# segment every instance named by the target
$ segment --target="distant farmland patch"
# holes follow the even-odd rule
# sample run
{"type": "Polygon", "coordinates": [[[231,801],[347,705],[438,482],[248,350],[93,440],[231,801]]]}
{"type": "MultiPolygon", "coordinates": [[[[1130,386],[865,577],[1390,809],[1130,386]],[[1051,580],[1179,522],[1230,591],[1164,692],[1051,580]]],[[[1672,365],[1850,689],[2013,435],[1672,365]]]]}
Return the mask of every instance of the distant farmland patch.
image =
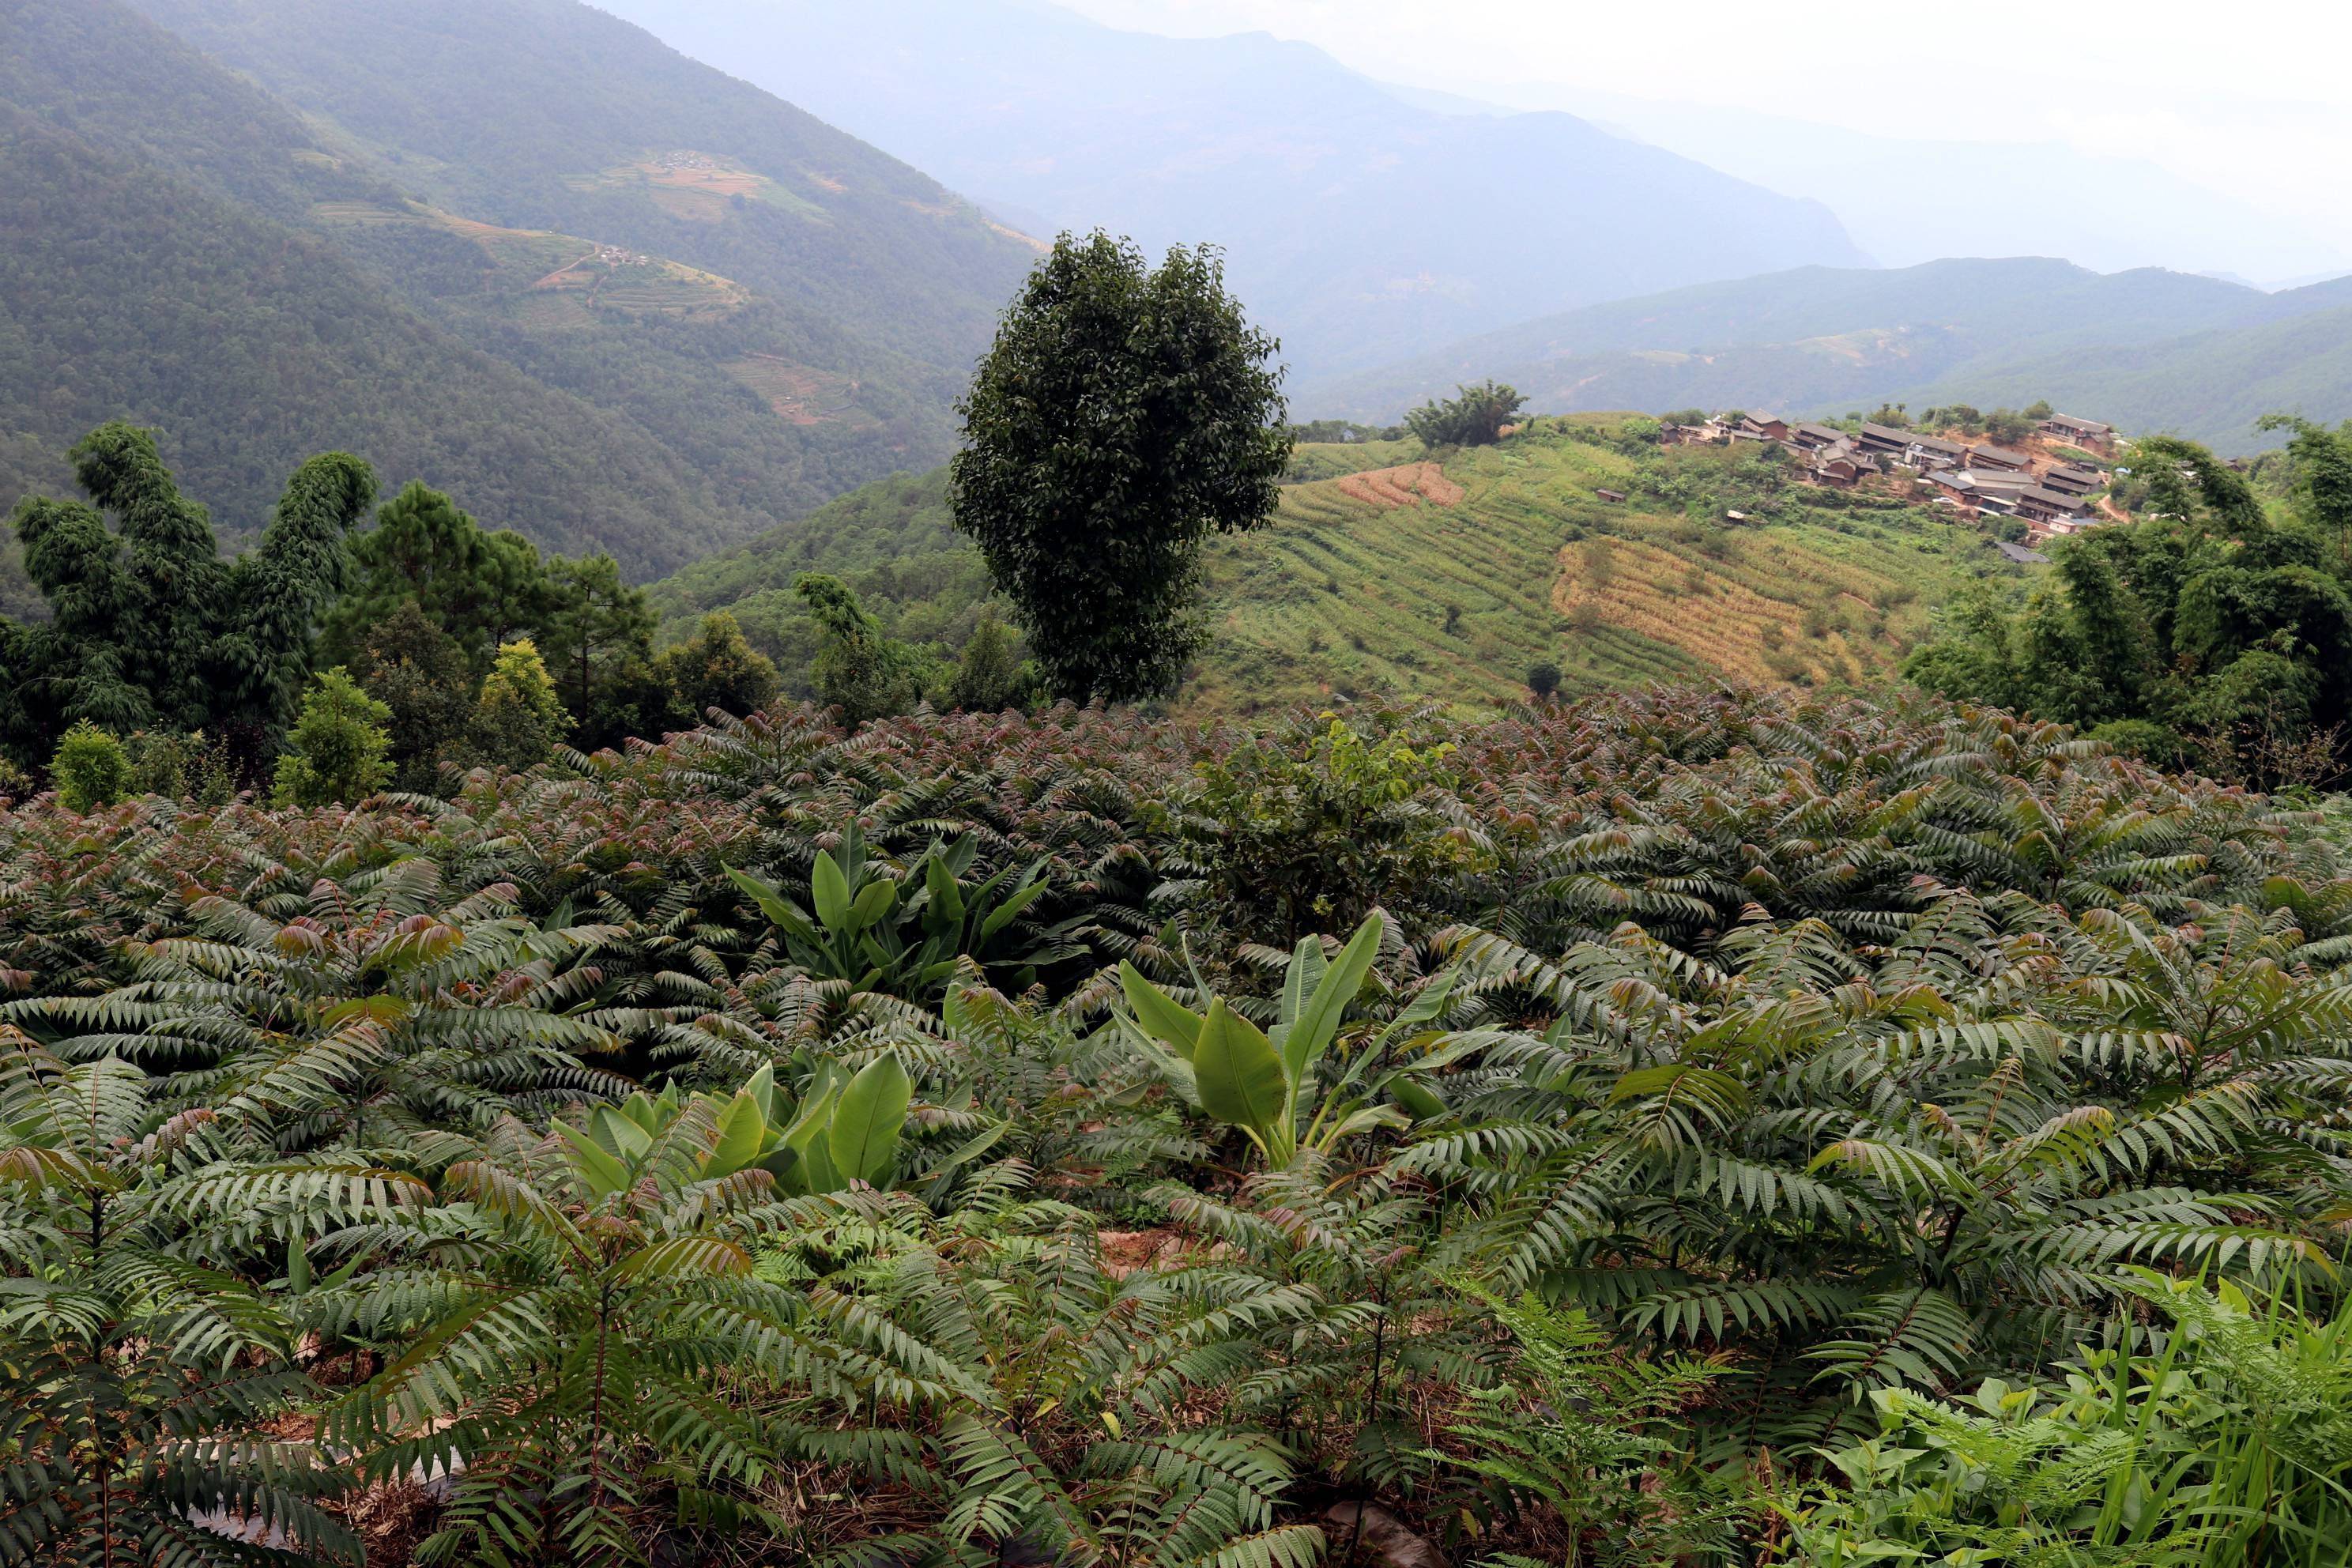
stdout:
{"type": "Polygon", "coordinates": [[[704,319],[729,315],[750,301],[751,291],[730,279],[677,262],[557,232],[504,228],[411,202],[401,205],[338,202],[315,205],[314,217],[333,224],[378,229],[407,226],[455,235],[478,246],[492,279],[492,291],[509,296],[514,315],[536,327],[586,325],[601,311],[704,319]]]}
{"type": "Polygon", "coordinates": [[[1563,547],[1551,600],[1574,635],[1605,626],[1628,630],[1687,653],[1707,668],[1743,681],[1764,683],[1801,681],[1813,686],[1862,679],[1867,670],[1885,664],[1885,651],[1853,647],[1825,614],[1790,599],[1769,596],[1731,577],[1692,566],[1683,558],[1653,543],[1602,537],[1563,547]]]}
{"type": "Polygon", "coordinates": [[[730,363],[725,367],[736,380],[760,396],[779,416],[794,425],[810,426],[867,418],[855,405],[859,384],[849,377],[793,363],[774,355],[754,353],[730,363]]]}
{"type": "Polygon", "coordinates": [[[1418,505],[1425,500],[1445,508],[1456,505],[1465,498],[1464,488],[1447,479],[1437,463],[1424,462],[1362,472],[1337,480],[1337,489],[1350,499],[1386,508],[1418,505]]]}
{"type": "MultiPolygon", "coordinates": [[[[819,222],[831,221],[823,207],[771,178],[732,160],[689,151],[648,153],[642,159],[566,182],[575,189],[642,188],[654,202],[671,216],[697,222],[719,222],[742,206],[754,203],[780,208],[819,222]]],[[[836,181],[811,175],[811,182],[831,191],[842,189],[836,181]]]]}
{"type": "Polygon", "coordinates": [[[1275,520],[1264,530],[1215,542],[1207,559],[1216,635],[1186,694],[1186,707],[1201,713],[1244,712],[1303,700],[1391,696],[1440,700],[1463,712],[1524,699],[1530,665],[1557,664],[1570,691],[1709,675],[1816,688],[1853,685],[1892,670],[1929,631],[1929,612],[1969,580],[2016,580],[1978,533],[1916,510],[1822,494],[1784,479],[1771,494],[1747,494],[1743,471],[1705,449],[1624,450],[1602,438],[1610,416],[1543,420],[1495,446],[1455,453],[1441,466],[1421,459],[1417,442],[1301,446],[1275,520]],[[1629,495],[1624,504],[1596,500],[1601,487],[1629,495]],[[1747,526],[1725,521],[1727,509],[1750,510],[1747,526]]]}

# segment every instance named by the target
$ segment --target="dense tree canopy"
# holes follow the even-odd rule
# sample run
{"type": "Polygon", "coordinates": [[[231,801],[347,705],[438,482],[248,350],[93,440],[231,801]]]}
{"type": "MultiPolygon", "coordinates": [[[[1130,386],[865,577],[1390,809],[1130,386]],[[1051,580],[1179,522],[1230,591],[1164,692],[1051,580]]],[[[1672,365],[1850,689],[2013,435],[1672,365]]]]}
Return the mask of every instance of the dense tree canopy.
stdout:
{"type": "Polygon", "coordinates": [[[456,642],[478,668],[486,668],[499,645],[518,636],[543,632],[556,606],[557,588],[538,547],[514,531],[484,531],[449,497],[414,480],[378,510],[373,524],[352,540],[353,582],[327,623],[326,647],[331,657],[352,659],[376,628],[410,601],[456,642]]]}
{"type": "Polygon", "coordinates": [[[1526,399],[1515,387],[1491,380],[1471,386],[1459,387],[1454,398],[1431,402],[1407,415],[1407,428],[1429,447],[1490,445],[1499,439],[1502,428],[1516,417],[1526,399]]]}
{"type": "Polygon", "coordinates": [[[375,479],[365,464],[339,452],[312,458],[296,471],[255,547],[232,563],[221,558],[208,512],[179,490],[148,432],[118,423],[102,426],[73,448],[71,459],[89,502],[35,498],[21,505],[10,521],[24,546],[26,570],[53,612],[47,625],[7,626],[5,646],[6,710],[0,717],[9,747],[21,758],[42,758],[68,723],[85,719],[121,730],[238,731],[269,736],[284,722],[307,677],[319,624],[346,583],[348,533],[373,500],[375,479]]]}
{"type": "Polygon", "coordinates": [[[1156,269],[1133,245],[1098,232],[1084,239],[1062,237],[1012,305],[962,405],[965,446],[950,466],[956,526],[977,540],[998,586],[1013,603],[1048,684],[1055,697],[1123,700],[1168,693],[1205,634],[1194,614],[1202,543],[1213,533],[1254,528],[1270,516],[1291,444],[1272,355],[1279,345],[1246,322],[1240,304],[1223,290],[1222,259],[1213,248],[1174,248],[1156,269]]]}
{"type": "Polygon", "coordinates": [[[2097,728],[2123,745],[2266,784],[2333,783],[2352,762],[2352,433],[2298,423],[2290,448],[2295,492],[2284,514],[2274,517],[2245,477],[2197,445],[2163,437],[2136,442],[2130,461],[2140,521],[2128,527],[2105,527],[2055,544],[2056,580],[2019,611],[1975,599],[1948,611],[1944,637],[1913,654],[1906,672],[1927,687],[2097,728]]]}

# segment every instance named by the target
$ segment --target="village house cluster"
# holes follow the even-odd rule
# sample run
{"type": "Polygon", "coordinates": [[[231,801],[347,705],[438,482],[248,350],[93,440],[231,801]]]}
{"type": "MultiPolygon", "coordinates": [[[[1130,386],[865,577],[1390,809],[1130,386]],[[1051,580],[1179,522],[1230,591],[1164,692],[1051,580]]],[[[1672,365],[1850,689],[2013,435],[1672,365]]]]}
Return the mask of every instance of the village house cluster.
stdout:
{"type": "MultiPolygon", "coordinates": [[[[1786,421],[1769,414],[1746,414],[1687,426],[1667,425],[1660,438],[1670,444],[1775,444],[1792,453],[1815,483],[1849,488],[1865,477],[1903,468],[1938,491],[1936,500],[1969,517],[2016,518],[2026,524],[2031,541],[2077,532],[2096,523],[2088,497],[2107,481],[2102,470],[2075,461],[1982,443],[1969,443],[1865,421],[1855,433],[1818,423],[1786,421]]],[[[2041,432],[2052,439],[2097,453],[2111,450],[2116,432],[2106,424],[2055,414],[2039,424],[2041,432]]]]}

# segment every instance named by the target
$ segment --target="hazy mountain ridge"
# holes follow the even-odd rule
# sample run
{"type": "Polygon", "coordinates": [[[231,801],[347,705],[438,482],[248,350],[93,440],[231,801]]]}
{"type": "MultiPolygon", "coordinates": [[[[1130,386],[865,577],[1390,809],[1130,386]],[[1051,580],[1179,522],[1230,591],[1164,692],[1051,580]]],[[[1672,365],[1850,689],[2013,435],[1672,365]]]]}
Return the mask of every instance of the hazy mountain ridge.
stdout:
{"type": "MultiPolygon", "coordinates": [[[[2108,275],[2046,258],[1941,261],[1885,271],[1812,268],[1679,290],[1535,320],[1383,371],[1301,386],[1294,399],[1301,416],[1385,419],[1461,382],[1494,375],[1517,385],[1538,411],[1762,405],[1791,413],[1832,411],[1885,398],[1919,405],[1958,398],[1987,404],[2049,396],[2133,427],[2181,429],[2237,447],[2256,440],[2244,405],[2277,395],[2273,390],[2190,381],[2155,402],[2096,380],[2093,366],[2126,363],[2187,338],[2271,330],[2293,321],[2324,331],[2327,310],[2352,299],[2352,279],[2274,295],[2210,278],[2148,268],[2108,275]]],[[[2305,389],[2323,406],[2352,414],[2352,383],[2335,390],[2318,370],[2305,389]]]]}
{"type": "Polygon", "coordinates": [[[1045,5],[916,0],[884,10],[796,0],[753,8],[738,0],[613,0],[614,7],[692,54],[716,60],[921,164],[981,202],[1075,227],[1104,226],[1151,247],[1189,240],[1224,245],[1234,287],[1305,376],[1381,363],[1422,346],[1534,313],[1677,283],[1862,258],[1825,207],[1777,195],[1562,113],[1469,118],[1415,105],[1309,47],[1256,35],[1181,40],[1116,31],[1045,5]]]}
{"type": "Polygon", "coordinates": [[[1783,194],[1823,201],[1836,212],[1857,244],[1880,265],[1897,268],[1955,256],[2061,256],[2104,273],[2157,265],[2184,271],[2235,271],[2275,289],[2352,269],[2352,256],[2300,224],[2141,158],[2096,154],[2059,141],[1997,140],[2004,126],[1927,113],[1915,125],[1864,132],[1792,115],[1559,85],[1493,84],[1483,91],[1521,110],[1559,108],[1783,194]]]}

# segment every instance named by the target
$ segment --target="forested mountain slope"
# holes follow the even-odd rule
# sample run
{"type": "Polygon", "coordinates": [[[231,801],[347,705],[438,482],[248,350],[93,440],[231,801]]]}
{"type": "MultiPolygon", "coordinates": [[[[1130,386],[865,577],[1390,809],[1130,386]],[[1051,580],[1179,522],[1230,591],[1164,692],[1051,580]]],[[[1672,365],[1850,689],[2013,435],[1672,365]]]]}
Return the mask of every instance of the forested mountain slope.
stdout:
{"type": "Polygon", "coordinates": [[[258,527],[289,473],[308,455],[332,447],[357,450],[395,480],[422,476],[462,487],[476,511],[566,551],[606,546],[638,566],[682,558],[719,543],[735,526],[687,468],[641,428],[535,381],[409,310],[324,242],[247,211],[185,180],[102,153],[0,104],[0,495],[9,503],[32,489],[70,493],[63,451],[84,432],[117,416],[165,431],[177,471],[232,535],[258,527]]]}
{"type": "Polygon", "coordinates": [[[679,55],[636,27],[574,0],[133,0],[140,9],[362,148],[380,154],[404,184],[429,200],[493,225],[582,233],[713,270],[947,374],[956,387],[1034,250],[1031,243],[997,228],[934,180],[750,84],[679,55]]]}
{"type": "Polygon", "coordinates": [[[2279,437],[2255,428],[2264,414],[2284,411],[2326,424],[2352,417],[2352,289],[2338,281],[2275,297],[2298,305],[2342,301],[2273,321],[2191,334],[2154,343],[2105,346],[1958,373],[1910,395],[1914,405],[1964,398],[1989,406],[2044,397],[2069,409],[2087,410],[2134,433],[2176,433],[2208,443],[2225,455],[2241,455],[2275,443],[2279,437]]]}
{"type": "Polygon", "coordinates": [[[1374,364],[1535,313],[1682,283],[1818,263],[1853,266],[1864,259],[1826,207],[1774,194],[1565,114],[1458,117],[1412,104],[1314,48],[1258,35],[1181,40],[1116,30],[1027,0],[906,0],[882,6],[829,0],[612,0],[612,6],[689,53],[740,74],[909,159],[975,198],[1046,225],[1127,232],[1148,247],[1208,240],[1228,248],[1234,285],[1303,375],[1374,364]]]}
{"type": "Polygon", "coordinates": [[[944,457],[962,370],[1032,253],[1026,243],[989,227],[930,182],[782,105],[680,59],[644,35],[575,5],[449,12],[442,33],[416,8],[311,5],[273,18],[254,5],[216,7],[217,45],[242,26],[300,36],[336,106],[397,119],[413,107],[476,163],[422,159],[396,142],[379,147],[290,107],[115,0],[0,0],[0,79],[12,216],[0,238],[6,301],[0,335],[0,500],[63,483],[62,449],[99,420],[120,416],[163,428],[183,479],[232,531],[257,525],[288,470],[322,447],[362,452],[393,482],[421,477],[457,493],[478,516],[567,551],[610,548],[633,573],[672,568],[894,468],[944,457]],[[713,144],[853,171],[892,195],[828,209],[743,166],[721,174],[713,144]],[[614,152],[495,78],[552,90],[559,81],[629,145],[648,171],[605,179],[614,152]],[[645,243],[668,232],[722,240],[775,290],[645,243]],[[724,100],[732,91],[739,140],[711,134],[690,160],[663,151],[709,125],[692,106],[724,100]],[[547,169],[541,132],[581,149],[572,190],[547,169]],[[535,177],[578,224],[525,209],[535,177]],[[407,47],[355,30],[369,19],[394,26],[407,47]],[[688,105],[683,121],[655,111],[673,94],[688,105]],[[572,28],[601,46],[565,49],[572,28]],[[474,74],[449,89],[456,57],[474,74]]]}
{"type": "Polygon", "coordinates": [[[1960,383],[1988,367],[2093,347],[2147,345],[2189,333],[2285,319],[2318,307],[2323,289],[2275,296],[2216,279],[2151,268],[2102,275],[2058,259],[1952,259],[1888,271],[1813,268],[1645,296],[1530,321],[1379,372],[1303,385],[1294,400],[1299,414],[1385,419],[1459,383],[1495,375],[1520,388],[1538,410],[1754,406],[1797,412],[1886,396],[1946,380],[1960,383]]]}

